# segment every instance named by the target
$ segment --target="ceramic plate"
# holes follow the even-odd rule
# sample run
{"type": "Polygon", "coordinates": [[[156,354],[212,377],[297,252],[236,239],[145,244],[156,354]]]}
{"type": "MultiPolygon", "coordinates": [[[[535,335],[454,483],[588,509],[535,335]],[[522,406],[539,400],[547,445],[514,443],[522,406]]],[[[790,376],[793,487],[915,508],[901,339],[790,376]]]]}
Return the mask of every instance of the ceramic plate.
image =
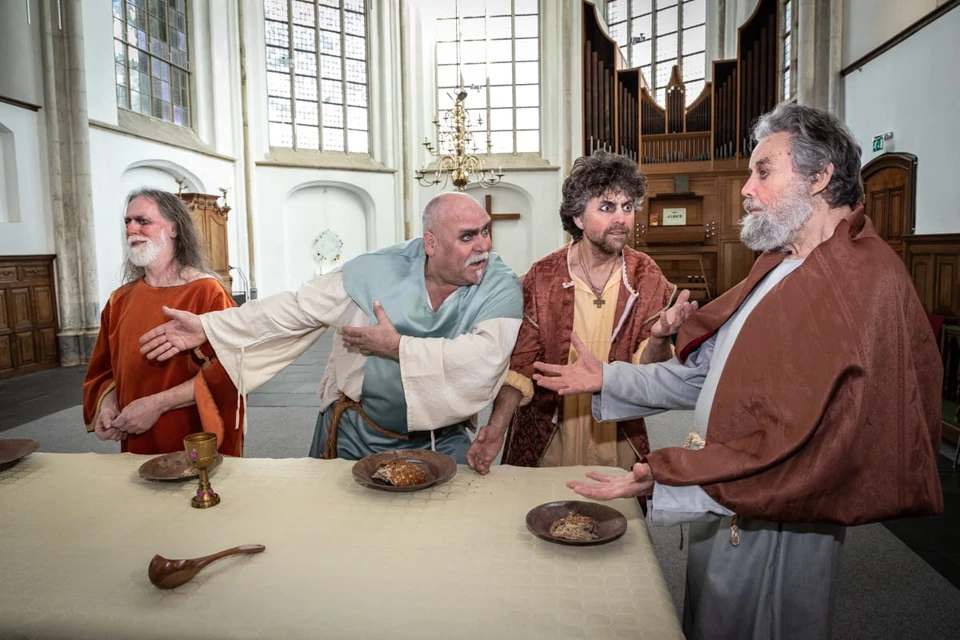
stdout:
{"type": "Polygon", "coordinates": [[[0,442],[0,470],[6,469],[13,466],[22,459],[39,448],[39,444],[36,440],[30,439],[2,439],[0,442]]]}
{"type": "Polygon", "coordinates": [[[526,517],[526,523],[529,530],[538,537],[554,543],[576,546],[588,546],[609,543],[621,537],[627,529],[627,520],[620,512],[613,508],[599,503],[582,501],[559,501],[542,504],[531,510],[526,517]],[[594,518],[598,523],[598,538],[593,540],[577,541],[551,536],[549,532],[551,525],[554,521],[568,517],[574,513],[594,518]]]}
{"type": "Polygon", "coordinates": [[[353,468],[353,478],[360,484],[375,489],[397,492],[407,492],[421,490],[448,480],[457,473],[457,464],[451,457],[445,454],[429,450],[415,449],[405,449],[403,450],[379,453],[368,456],[356,462],[353,468]],[[381,480],[371,477],[383,463],[395,460],[400,460],[419,465],[425,472],[427,478],[426,482],[420,484],[407,486],[395,486],[381,480]]]}
{"type": "MultiPolygon", "coordinates": [[[[140,477],[147,480],[162,481],[179,481],[190,480],[198,478],[199,472],[192,468],[187,461],[185,452],[180,451],[165,454],[152,458],[139,467],[138,472],[140,477]]],[[[214,471],[222,462],[223,456],[218,453],[212,467],[207,471],[211,476],[214,471]]]]}

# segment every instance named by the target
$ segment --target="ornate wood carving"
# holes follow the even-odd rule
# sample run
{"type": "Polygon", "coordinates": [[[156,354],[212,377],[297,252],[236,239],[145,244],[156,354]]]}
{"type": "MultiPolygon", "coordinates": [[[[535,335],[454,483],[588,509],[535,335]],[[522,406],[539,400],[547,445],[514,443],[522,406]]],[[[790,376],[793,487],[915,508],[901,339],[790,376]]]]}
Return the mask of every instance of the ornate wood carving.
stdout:
{"type": "Polygon", "coordinates": [[[229,268],[229,258],[227,234],[227,223],[230,207],[219,203],[221,196],[188,192],[179,194],[181,198],[193,215],[195,223],[199,232],[203,238],[210,264],[223,281],[228,291],[232,291],[232,279],[229,268]]]}
{"type": "Polygon", "coordinates": [[[0,256],[0,379],[7,378],[59,366],[57,334],[56,298],[52,264],[54,256],[0,256]]]}

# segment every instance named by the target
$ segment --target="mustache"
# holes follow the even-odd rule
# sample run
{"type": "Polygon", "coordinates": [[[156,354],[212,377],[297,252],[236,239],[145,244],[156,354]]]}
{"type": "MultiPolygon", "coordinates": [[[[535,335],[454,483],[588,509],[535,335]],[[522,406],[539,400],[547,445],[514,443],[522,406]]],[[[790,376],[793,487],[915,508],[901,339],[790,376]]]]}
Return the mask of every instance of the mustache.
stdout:
{"type": "Polygon", "coordinates": [[[749,214],[756,212],[762,213],[767,209],[758,201],[749,198],[744,200],[743,207],[744,211],[749,214]]]}
{"type": "Polygon", "coordinates": [[[127,238],[127,245],[132,246],[136,242],[145,242],[149,244],[150,240],[146,236],[138,235],[134,235],[127,238]]]}
{"type": "Polygon", "coordinates": [[[465,266],[471,266],[471,265],[486,261],[489,259],[489,252],[485,252],[478,254],[471,255],[469,259],[466,261],[465,266]]]}

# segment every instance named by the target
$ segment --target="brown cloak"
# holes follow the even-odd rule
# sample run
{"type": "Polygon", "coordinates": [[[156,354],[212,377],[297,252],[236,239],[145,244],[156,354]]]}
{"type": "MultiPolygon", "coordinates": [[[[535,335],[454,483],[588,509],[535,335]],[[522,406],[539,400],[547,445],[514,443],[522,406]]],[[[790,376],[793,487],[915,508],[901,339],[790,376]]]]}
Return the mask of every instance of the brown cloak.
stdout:
{"type": "MultiPolygon", "coordinates": [[[[567,259],[568,252],[573,245],[567,245],[537,261],[521,279],[524,301],[524,316],[509,369],[532,379],[534,360],[558,365],[568,363],[574,316],[574,286],[563,286],[571,282],[567,259]]],[[[655,318],[668,306],[676,288],[663,275],[653,259],[628,247],[624,249],[624,269],[629,287],[621,280],[614,320],[620,326],[611,344],[609,361],[630,361],[641,342],[648,337],[655,318]],[[632,302],[633,291],[637,294],[632,302]]],[[[506,436],[502,463],[520,466],[538,466],[558,425],[562,420],[563,405],[556,393],[535,384],[532,401],[518,409],[506,436]]],[[[644,420],[638,419],[618,422],[620,433],[629,440],[641,456],[650,451],[644,420]]],[[[610,327],[612,337],[617,327],[610,327]]]]}
{"type": "MultiPolygon", "coordinates": [[[[773,288],[750,314],[725,364],[709,417],[706,445],[700,451],[671,448],[658,450],[647,456],[655,479],[665,485],[701,485],[712,498],[742,516],[781,522],[825,522],[854,525],[897,517],[935,514],[944,508],[936,463],[941,435],[941,362],[926,316],[905,267],[858,207],[794,272],[773,288]]],[[[783,254],[771,251],[760,256],[746,279],[684,323],[676,346],[682,361],[701,343],[720,328],[762,278],[784,258],[783,254]]]]}

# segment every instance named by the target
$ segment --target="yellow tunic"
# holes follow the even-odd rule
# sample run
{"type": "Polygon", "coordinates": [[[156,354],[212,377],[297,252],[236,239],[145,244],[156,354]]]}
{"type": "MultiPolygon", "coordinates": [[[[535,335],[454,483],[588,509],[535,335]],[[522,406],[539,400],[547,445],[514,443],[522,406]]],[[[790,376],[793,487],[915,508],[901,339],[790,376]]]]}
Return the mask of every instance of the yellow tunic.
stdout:
{"type": "MultiPolygon", "coordinates": [[[[563,396],[563,420],[555,432],[541,462],[541,466],[604,465],[630,469],[639,458],[627,439],[618,436],[618,430],[615,422],[597,422],[592,418],[592,393],[563,396]]],[[[599,309],[594,303],[596,297],[588,285],[575,275],[571,274],[575,288],[573,329],[590,350],[593,355],[602,361],[608,361],[622,274],[621,269],[616,268],[604,286],[602,296],[605,302],[599,309]]],[[[568,362],[572,364],[577,361],[577,353],[571,348],[568,362]]]]}

